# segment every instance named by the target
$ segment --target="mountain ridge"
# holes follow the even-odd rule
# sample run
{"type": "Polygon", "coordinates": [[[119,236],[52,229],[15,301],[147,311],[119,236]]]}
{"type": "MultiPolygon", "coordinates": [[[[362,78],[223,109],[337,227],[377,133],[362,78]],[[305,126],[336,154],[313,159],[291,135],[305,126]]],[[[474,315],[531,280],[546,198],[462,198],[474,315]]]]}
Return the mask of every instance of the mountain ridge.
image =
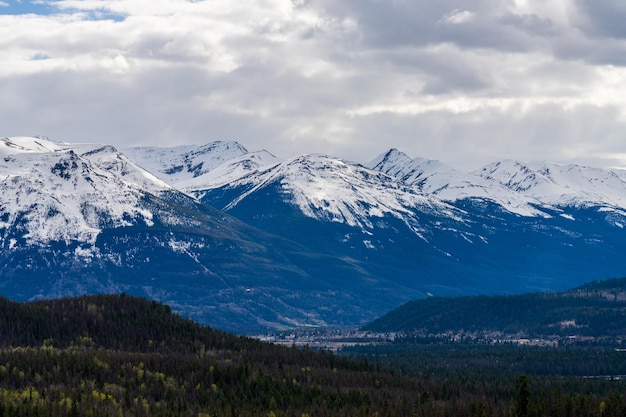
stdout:
{"type": "MultiPolygon", "coordinates": [[[[586,202],[593,202],[592,197],[601,197],[595,202],[626,209],[626,173],[616,170],[602,169],[572,164],[560,164],[544,162],[533,162],[527,163],[509,160],[491,163],[475,171],[459,170],[439,161],[419,157],[411,158],[396,148],[392,148],[369,161],[361,164],[354,162],[342,160],[355,166],[360,166],[384,173],[409,186],[415,186],[423,191],[444,201],[452,202],[468,198],[483,199],[494,202],[512,213],[527,216],[550,216],[542,207],[549,211],[562,206],[571,206],[576,200],[585,200],[581,196],[566,198],[559,200],[557,191],[551,197],[538,193],[523,194],[524,188],[512,185],[510,181],[506,181],[507,173],[503,166],[509,164],[515,164],[536,178],[540,173],[561,168],[563,174],[570,170],[571,175],[560,175],[560,179],[567,182],[561,186],[555,186],[555,190],[574,190],[573,184],[579,182],[580,187],[576,190],[580,195],[588,197],[586,202]],[[585,175],[593,180],[584,188],[580,180],[585,175]],[[597,192],[593,193],[588,189],[602,184],[602,193],[597,192]],[[615,185],[619,187],[621,194],[614,191],[615,185]],[[611,184],[606,185],[608,179],[612,180],[611,184]],[[595,172],[595,178],[590,175],[595,172]]],[[[240,149],[241,153],[235,157],[222,159],[222,165],[218,164],[203,174],[194,177],[195,182],[180,181],[162,172],[160,178],[193,195],[202,189],[212,189],[224,186],[262,172],[282,162],[305,160],[324,155],[304,154],[285,160],[276,157],[265,150],[250,152],[236,142],[224,142],[219,141],[211,143],[240,149]],[[225,168],[231,163],[241,160],[250,162],[253,158],[258,161],[254,164],[249,164],[245,172],[236,173],[225,168]],[[211,173],[206,180],[203,184],[198,178],[211,173]],[[257,155],[264,154],[271,156],[265,160],[257,155]]],[[[135,157],[145,163],[148,170],[154,173],[160,169],[148,158],[142,157],[142,149],[152,153],[153,148],[144,148],[139,147],[130,149],[135,157]]],[[[208,148],[216,151],[220,147],[204,145],[193,147],[188,145],[185,155],[193,153],[193,149],[208,148]]],[[[161,148],[164,156],[177,148],[161,148]]],[[[513,177],[523,175],[509,170],[508,174],[513,177]]],[[[165,165],[174,166],[177,156],[165,165]]],[[[565,191],[561,195],[568,196],[565,191]]]]}
{"type": "MultiPolygon", "coordinates": [[[[332,295],[329,283],[312,279],[308,272],[289,258],[292,252],[309,252],[294,243],[254,228],[177,191],[119,156],[113,148],[104,146],[56,144],[38,139],[11,140],[2,141],[8,150],[2,163],[2,196],[0,233],[2,238],[0,288],[4,294],[22,300],[80,294],[125,291],[167,302],[179,311],[202,322],[208,321],[239,332],[312,323],[325,324],[331,315],[314,311],[314,295],[310,301],[289,300],[294,294],[305,289],[324,298],[331,305],[340,303],[342,295],[332,295]],[[156,191],[152,193],[140,183],[151,180],[156,191]],[[132,182],[134,178],[140,178],[139,184],[132,182]]],[[[353,320],[367,312],[356,307],[344,313],[353,320]]]]}
{"type": "MultiPolygon", "coordinates": [[[[503,180],[505,171],[493,169],[470,174],[421,158],[412,158],[394,149],[363,165],[329,155],[305,154],[284,161],[266,151],[249,151],[236,142],[215,142],[199,146],[121,150],[102,144],[69,144],[38,138],[3,138],[0,143],[0,185],[3,191],[0,209],[0,290],[7,295],[25,299],[95,292],[127,292],[152,297],[201,322],[240,332],[253,332],[302,326],[361,324],[409,300],[428,296],[559,290],[593,280],[625,275],[620,258],[626,247],[623,231],[626,214],[618,194],[598,198],[595,204],[565,204],[572,199],[541,201],[542,194],[521,195],[503,180]]],[[[568,171],[560,177],[574,184],[577,177],[595,175],[595,180],[580,180],[577,192],[589,200],[586,188],[610,180],[619,185],[619,173],[581,169],[568,171]]]]}
{"type": "MultiPolygon", "coordinates": [[[[325,247],[326,253],[343,253],[349,247],[351,256],[362,260],[380,276],[393,274],[384,270],[390,265],[403,264],[397,269],[404,278],[413,269],[416,281],[424,281],[424,275],[441,275],[440,283],[431,282],[419,290],[422,296],[437,287],[451,294],[454,286],[466,292],[479,281],[466,286],[460,281],[445,277],[447,273],[471,279],[480,275],[484,266],[489,276],[484,282],[497,283],[490,264],[498,263],[487,258],[499,258],[510,265],[501,267],[498,274],[516,276],[506,280],[510,291],[525,291],[534,289],[564,289],[557,284],[559,278],[576,283],[620,275],[624,269],[613,261],[611,268],[595,271],[583,266],[583,259],[589,260],[611,258],[617,251],[603,256],[592,246],[593,255],[584,255],[591,244],[620,247],[620,212],[609,205],[595,208],[560,206],[531,197],[522,196],[495,180],[468,173],[468,177],[476,180],[477,184],[470,183],[455,171],[454,186],[437,184],[432,178],[441,183],[445,177],[444,172],[422,177],[414,174],[409,184],[396,177],[412,159],[396,150],[392,151],[401,162],[396,170],[383,169],[384,182],[393,185],[397,195],[383,199],[385,204],[403,208],[399,210],[386,210],[369,203],[378,188],[374,181],[357,187],[354,175],[348,182],[345,173],[366,173],[372,180],[381,179],[379,171],[367,167],[383,161],[389,152],[382,154],[371,163],[363,165],[329,156],[305,154],[247,172],[239,180],[221,183],[212,188],[189,191],[195,196],[207,203],[227,211],[247,222],[270,232],[284,235],[303,244],[317,239],[316,247],[325,247]],[[409,252],[426,253],[433,249],[449,259],[430,269],[417,261],[406,263],[409,252]],[[454,215],[438,217],[404,203],[416,198],[421,198],[445,208],[454,215]],[[407,233],[428,243],[428,248],[413,244],[401,248],[398,243],[407,238],[407,233]],[[390,254],[394,245],[398,254],[379,259],[373,266],[370,261],[384,251],[390,254]],[[537,266],[540,259],[549,264],[550,271],[537,266]],[[281,175],[286,165],[294,169],[290,175],[281,175]],[[344,169],[334,169],[332,161],[340,162],[344,169]],[[403,225],[392,224],[394,215],[403,225]],[[514,281],[537,283],[525,286],[514,281]],[[569,258],[573,259],[572,267],[567,265],[569,258]],[[408,212],[409,222],[402,218],[408,212]],[[313,159],[317,168],[311,169],[313,159]],[[498,248],[510,246],[508,250],[498,248]],[[565,278],[571,272],[573,277],[565,278]]],[[[506,291],[507,284],[501,284],[496,291],[506,291]]],[[[429,167],[446,165],[429,163],[429,167]]],[[[428,160],[416,158],[421,164],[428,160]]]]}
{"type": "Polygon", "coordinates": [[[470,172],[463,172],[453,168],[439,161],[426,159],[418,157],[413,159],[396,149],[392,149],[366,164],[370,168],[384,172],[397,178],[403,183],[418,186],[425,191],[433,194],[446,201],[452,202],[468,198],[481,198],[492,201],[510,212],[524,216],[547,216],[547,214],[536,207],[543,205],[540,201],[515,192],[496,182],[470,172]]]}

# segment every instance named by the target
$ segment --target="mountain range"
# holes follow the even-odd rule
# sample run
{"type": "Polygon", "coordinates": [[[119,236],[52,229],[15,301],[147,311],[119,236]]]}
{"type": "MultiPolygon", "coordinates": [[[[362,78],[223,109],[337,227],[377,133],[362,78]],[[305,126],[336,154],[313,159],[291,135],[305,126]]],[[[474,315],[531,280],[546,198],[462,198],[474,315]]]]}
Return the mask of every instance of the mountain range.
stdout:
{"type": "Polygon", "coordinates": [[[362,324],[410,300],[435,295],[504,294],[567,289],[588,281],[623,276],[626,268],[620,260],[626,248],[623,228],[626,223],[626,174],[619,171],[544,162],[501,161],[469,173],[435,161],[410,157],[395,148],[363,164],[326,155],[306,154],[284,160],[265,150],[250,152],[237,142],[214,142],[203,145],[166,148],[144,147],[119,150],[107,145],[59,143],[40,137],[0,138],[0,293],[12,299],[25,300],[91,293],[127,292],[160,300],[187,317],[227,330],[249,333],[303,326],[362,324]]]}

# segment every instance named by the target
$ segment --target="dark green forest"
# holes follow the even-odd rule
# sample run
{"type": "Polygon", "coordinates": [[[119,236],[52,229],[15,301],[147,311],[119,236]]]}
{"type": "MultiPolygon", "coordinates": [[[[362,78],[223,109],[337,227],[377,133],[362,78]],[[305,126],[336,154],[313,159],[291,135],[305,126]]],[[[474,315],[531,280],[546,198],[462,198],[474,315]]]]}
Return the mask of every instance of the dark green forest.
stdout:
{"type": "Polygon", "coordinates": [[[365,330],[380,332],[403,332],[407,334],[434,335],[450,332],[457,334],[477,332],[482,333],[495,332],[522,337],[544,337],[548,336],[567,337],[572,335],[593,337],[601,340],[612,341],[626,339],[626,278],[595,282],[569,291],[552,293],[536,293],[516,295],[494,296],[435,297],[413,301],[408,303],[365,326],[365,330]]]}
{"type": "MultiPolygon", "coordinates": [[[[626,387],[622,380],[588,379],[577,376],[536,372],[524,366],[504,369],[493,365],[492,361],[507,362],[522,350],[483,352],[438,346],[439,351],[419,350],[351,353],[354,357],[327,352],[274,345],[204,327],[173,314],[167,305],[121,294],[19,303],[0,298],[0,416],[388,416],[622,416],[626,411],[626,387]]],[[[541,357],[530,353],[530,362],[541,357]]]]}

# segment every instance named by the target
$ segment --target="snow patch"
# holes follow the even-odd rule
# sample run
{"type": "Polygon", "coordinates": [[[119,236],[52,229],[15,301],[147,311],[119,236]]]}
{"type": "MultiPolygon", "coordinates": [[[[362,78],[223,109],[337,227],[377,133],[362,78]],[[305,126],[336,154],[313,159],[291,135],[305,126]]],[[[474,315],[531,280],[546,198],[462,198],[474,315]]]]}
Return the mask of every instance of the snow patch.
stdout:
{"type": "Polygon", "coordinates": [[[74,252],[74,254],[77,258],[81,258],[86,261],[90,261],[93,259],[94,255],[94,249],[92,248],[77,247],[74,252]]]}
{"type": "Polygon", "coordinates": [[[191,246],[191,243],[186,241],[182,241],[173,239],[170,239],[168,243],[169,246],[174,252],[179,253],[188,253],[191,246]]]}
{"type": "Polygon", "coordinates": [[[370,240],[364,240],[363,242],[365,247],[369,249],[376,249],[375,244],[374,246],[370,240]]]}

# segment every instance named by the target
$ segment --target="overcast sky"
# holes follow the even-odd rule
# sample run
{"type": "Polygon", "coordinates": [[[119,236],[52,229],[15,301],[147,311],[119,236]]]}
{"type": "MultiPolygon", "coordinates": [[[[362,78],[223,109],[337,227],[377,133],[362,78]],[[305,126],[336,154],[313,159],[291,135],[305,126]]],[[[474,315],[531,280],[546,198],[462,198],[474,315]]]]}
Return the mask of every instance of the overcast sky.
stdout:
{"type": "Polygon", "coordinates": [[[393,146],[412,156],[438,159],[461,168],[475,168],[500,159],[539,160],[580,163],[601,167],[626,167],[626,3],[622,0],[107,0],[0,0],[0,136],[45,135],[55,140],[108,143],[114,146],[200,144],[216,140],[236,140],[251,150],[266,149],[283,158],[303,153],[325,153],[365,163],[393,146]]]}

